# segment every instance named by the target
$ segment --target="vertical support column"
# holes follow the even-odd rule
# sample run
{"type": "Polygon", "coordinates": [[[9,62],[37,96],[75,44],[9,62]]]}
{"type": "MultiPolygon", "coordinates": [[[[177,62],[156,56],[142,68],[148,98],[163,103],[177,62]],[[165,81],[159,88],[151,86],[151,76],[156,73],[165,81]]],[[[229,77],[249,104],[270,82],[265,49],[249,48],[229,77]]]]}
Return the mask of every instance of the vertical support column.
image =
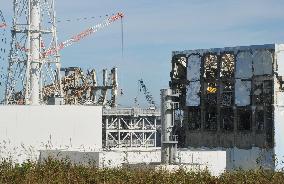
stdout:
{"type": "Polygon", "coordinates": [[[172,90],[170,89],[162,89],[161,92],[161,116],[162,136],[161,155],[161,160],[162,164],[174,164],[175,162],[175,157],[176,151],[177,141],[173,140],[172,130],[173,124],[173,109],[172,94],[172,90]]]}
{"type": "Polygon", "coordinates": [[[143,117],[142,120],[142,131],[143,129],[142,136],[142,146],[145,147],[145,117],[143,117]]]}
{"type": "Polygon", "coordinates": [[[130,147],[133,147],[133,138],[132,135],[133,137],[133,132],[130,132],[130,147]]]}
{"type": "Polygon", "coordinates": [[[121,139],[120,135],[121,121],[121,117],[118,117],[118,131],[117,129],[118,133],[118,148],[122,147],[121,146],[121,139]]]}
{"type": "Polygon", "coordinates": [[[95,104],[97,102],[96,95],[97,91],[95,87],[97,87],[97,78],[95,69],[94,69],[91,71],[93,84],[94,89],[93,87],[91,91],[92,95],[91,93],[92,99],[92,100],[95,104]]]}
{"type": "MultiPolygon", "coordinates": [[[[29,104],[30,103],[29,101],[30,95],[29,97],[30,91],[30,52],[27,53],[26,69],[25,86],[25,92],[24,97],[25,97],[24,101],[25,99],[25,104],[29,104]]],[[[30,36],[31,32],[30,33],[31,27],[31,23],[30,25],[31,20],[31,16],[32,15],[28,14],[28,24],[27,43],[26,47],[29,48],[30,48],[30,38],[29,40],[30,36]]],[[[26,10],[30,12],[31,8],[31,0],[28,0],[28,10],[26,10]]]]}
{"type": "Polygon", "coordinates": [[[118,82],[117,78],[118,80],[117,72],[117,68],[113,68],[111,72],[112,74],[112,102],[111,106],[114,107],[118,106],[117,105],[117,100],[118,82]]]}
{"type": "Polygon", "coordinates": [[[106,130],[105,137],[106,138],[105,142],[106,140],[105,144],[106,146],[104,147],[108,148],[109,144],[109,138],[108,140],[109,130],[108,132],[109,126],[109,117],[107,116],[105,116],[106,121],[105,124],[105,132],[106,130]]]}
{"type": "MultiPolygon", "coordinates": [[[[218,84],[216,84],[217,90],[217,120],[216,124],[217,128],[217,134],[220,135],[221,127],[221,115],[220,117],[221,111],[221,107],[220,109],[221,101],[221,91],[222,83],[220,75],[221,71],[221,67],[222,63],[221,58],[222,56],[221,55],[217,55],[217,71],[218,71],[216,83],[218,84]]],[[[220,139],[218,139],[218,144],[220,144],[220,139]]]]}
{"type": "Polygon", "coordinates": [[[40,1],[38,0],[32,0],[31,2],[30,17],[30,29],[31,27],[30,33],[31,31],[30,38],[30,57],[31,69],[30,84],[31,92],[30,101],[31,105],[39,105],[40,101],[39,97],[40,89],[39,81],[40,79],[40,1]]]}
{"type": "Polygon", "coordinates": [[[102,104],[103,105],[107,104],[106,103],[106,98],[107,90],[106,86],[107,88],[108,73],[107,69],[103,69],[103,85],[105,88],[101,90],[101,94],[103,99],[102,104]]]}
{"type": "Polygon", "coordinates": [[[107,86],[107,77],[108,73],[107,69],[103,69],[103,86],[107,86]]]}
{"type": "MultiPolygon", "coordinates": [[[[58,49],[55,49],[56,55],[55,54],[56,69],[56,73],[57,81],[55,81],[55,83],[58,82],[59,94],[58,94],[60,97],[64,97],[63,91],[63,87],[61,81],[61,72],[60,74],[61,68],[61,64],[60,57],[58,49]]],[[[53,11],[52,20],[52,35],[55,40],[54,41],[54,47],[57,48],[58,46],[57,32],[56,23],[56,19],[55,4],[55,0],[52,0],[52,7],[53,11]]]]}
{"type": "Polygon", "coordinates": [[[157,117],[155,117],[154,120],[154,125],[155,129],[154,136],[154,147],[157,147],[157,117]]]}
{"type": "Polygon", "coordinates": [[[205,113],[206,115],[205,106],[206,97],[205,92],[205,82],[204,77],[201,76],[204,76],[204,71],[205,71],[204,67],[205,65],[204,56],[202,56],[201,65],[200,84],[201,82],[200,93],[201,91],[200,100],[200,114],[201,132],[204,132],[205,128],[205,113]]]}

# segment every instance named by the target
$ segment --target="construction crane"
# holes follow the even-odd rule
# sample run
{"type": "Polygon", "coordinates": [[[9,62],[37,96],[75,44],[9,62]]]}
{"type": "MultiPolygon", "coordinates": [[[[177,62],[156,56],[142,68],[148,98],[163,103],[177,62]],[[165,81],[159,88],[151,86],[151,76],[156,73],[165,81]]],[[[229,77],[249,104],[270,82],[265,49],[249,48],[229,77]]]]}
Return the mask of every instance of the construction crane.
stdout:
{"type": "MultiPolygon", "coordinates": [[[[54,55],[55,54],[59,51],[78,42],[87,37],[91,35],[108,26],[114,22],[123,18],[124,16],[125,15],[121,12],[119,12],[114,15],[103,21],[103,22],[89,28],[83,31],[78,34],[73,36],[69,39],[65,41],[58,44],[57,47],[55,47],[48,49],[43,52],[42,53],[42,58],[44,58],[50,55],[54,55]]],[[[18,44],[17,47],[17,48],[27,52],[30,50],[18,44]]],[[[41,43],[41,47],[45,48],[44,47],[44,43],[41,43]]]]}
{"type": "Polygon", "coordinates": [[[7,24],[5,23],[0,23],[0,29],[8,27],[7,26],[7,24]]]}
{"type": "MultiPolygon", "coordinates": [[[[143,79],[139,79],[141,80],[138,80],[138,83],[139,91],[144,93],[146,99],[150,106],[150,108],[156,108],[156,105],[152,95],[150,93],[148,89],[144,83],[143,79]]],[[[137,96],[135,99],[135,103],[137,103],[137,96]]]]}
{"type": "Polygon", "coordinates": [[[124,16],[125,15],[121,12],[118,13],[105,20],[101,23],[89,28],[78,34],[65,41],[60,43],[57,47],[58,48],[53,48],[49,49],[42,53],[43,55],[43,57],[45,57],[49,55],[56,54],[57,52],[57,51],[61,50],[66,47],[70,46],[77,42],[78,42],[84,38],[85,38],[108,26],[112,23],[123,18],[124,16]]]}
{"type": "Polygon", "coordinates": [[[5,20],[2,12],[0,9],[0,20],[1,18],[0,23],[0,29],[5,29],[7,27],[7,23],[6,25],[5,20]]]}

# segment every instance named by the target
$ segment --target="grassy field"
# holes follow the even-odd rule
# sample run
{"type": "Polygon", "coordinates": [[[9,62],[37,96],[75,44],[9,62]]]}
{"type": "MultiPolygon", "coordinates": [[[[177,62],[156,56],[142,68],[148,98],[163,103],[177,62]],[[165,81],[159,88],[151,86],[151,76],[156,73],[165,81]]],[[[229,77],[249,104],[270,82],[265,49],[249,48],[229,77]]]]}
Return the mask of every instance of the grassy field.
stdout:
{"type": "Polygon", "coordinates": [[[49,160],[41,164],[30,162],[26,162],[20,165],[6,160],[3,160],[0,165],[0,183],[56,183],[114,183],[112,184],[127,183],[133,184],[140,183],[150,183],[154,184],[161,183],[169,184],[193,183],[230,183],[228,184],[237,183],[259,183],[263,184],[274,183],[284,183],[284,173],[259,170],[255,171],[238,171],[225,173],[218,177],[211,176],[208,172],[186,172],[182,170],[179,170],[173,173],[161,170],[156,171],[148,168],[138,168],[132,169],[128,168],[110,169],[100,169],[93,167],[86,167],[73,165],[66,161],[59,161],[49,160]]]}

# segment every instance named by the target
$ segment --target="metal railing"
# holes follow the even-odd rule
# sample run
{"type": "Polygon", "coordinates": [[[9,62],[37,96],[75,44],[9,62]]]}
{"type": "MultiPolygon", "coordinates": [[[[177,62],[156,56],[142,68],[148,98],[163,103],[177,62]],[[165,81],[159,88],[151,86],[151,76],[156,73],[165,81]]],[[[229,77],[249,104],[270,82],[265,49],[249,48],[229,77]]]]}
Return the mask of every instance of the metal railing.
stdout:
{"type": "Polygon", "coordinates": [[[158,109],[153,109],[135,108],[113,108],[109,109],[105,108],[103,110],[103,116],[117,115],[130,116],[160,116],[160,110],[158,109]]]}

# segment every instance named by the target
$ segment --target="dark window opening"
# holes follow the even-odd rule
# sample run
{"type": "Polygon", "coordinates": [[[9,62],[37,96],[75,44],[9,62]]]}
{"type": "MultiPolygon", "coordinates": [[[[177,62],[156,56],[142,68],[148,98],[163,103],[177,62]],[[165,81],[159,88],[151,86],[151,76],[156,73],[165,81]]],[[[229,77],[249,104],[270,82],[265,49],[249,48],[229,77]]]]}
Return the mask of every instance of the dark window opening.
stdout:
{"type": "Polygon", "coordinates": [[[254,91],[253,96],[254,94],[254,100],[256,105],[264,105],[266,106],[271,104],[272,102],[272,81],[270,80],[267,80],[263,81],[255,81],[254,84],[254,91]]]}
{"type": "Polygon", "coordinates": [[[263,103],[263,83],[261,82],[255,82],[254,85],[254,90],[253,95],[255,104],[258,105],[262,105],[263,103]]]}
{"type": "Polygon", "coordinates": [[[234,113],[232,108],[223,108],[225,109],[221,109],[220,114],[221,114],[220,116],[221,122],[221,126],[222,130],[231,131],[235,130],[234,129],[234,113]]]}
{"type": "Polygon", "coordinates": [[[251,111],[247,109],[239,109],[238,112],[238,120],[239,130],[251,130],[251,111]]]}
{"type": "Polygon", "coordinates": [[[221,86],[221,96],[220,105],[225,106],[229,106],[233,105],[234,101],[233,96],[233,83],[231,82],[223,82],[221,86]]]}
{"type": "Polygon", "coordinates": [[[256,119],[256,127],[257,131],[263,131],[264,129],[264,111],[262,110],[257,110],[255,114],[256,114],[255,121],[256,119]]]}
{"type": "Polygon", "coordinates": [[[264,93],[263,98],[263,102],[265,106],[268,106],[272,104],[272,86],[273,84],[271,80],[265,80],[263,86],[264,87],[263,92],[264,93]]]}
{"type": "Polygon", "coordinates": [[[265,114],[265,120],[266,128],[265,126],[267,139],[268,146],[273,147],[274,145],[274,132],[273,115],[273,107],[269,106],[271,107],[267,107],[265,114]]]}
{"type": "Polygon", "coordinates": [[[188,112],[188,124],[189,130],[197,130],[201,128],[201,113],[199,108],[195,109],[189,109],[188,112]]]}
{"type": "Polygon", "coordinates": [[[205,129],[208,130],[217,130],[217,109],[214,107],[210,107],[206,109],[205,118],[205,129]]]}
{"type": "Polygon", "coordinates": [[[177,55],[179,56],[174,56],[172,59],[172,70],[171,75],[172,79],[185,79],[186,77],[186,65],[187,59],[186,57],[182,55],[177,55]]]}
{"type": "Polygon", "coordinates": [[[209,105],[216,105],[217,103],[217,83],[216,83],[210,82],[212,83],[206,83],[205,87],[206,91],[206,104],[209,105]]]}

